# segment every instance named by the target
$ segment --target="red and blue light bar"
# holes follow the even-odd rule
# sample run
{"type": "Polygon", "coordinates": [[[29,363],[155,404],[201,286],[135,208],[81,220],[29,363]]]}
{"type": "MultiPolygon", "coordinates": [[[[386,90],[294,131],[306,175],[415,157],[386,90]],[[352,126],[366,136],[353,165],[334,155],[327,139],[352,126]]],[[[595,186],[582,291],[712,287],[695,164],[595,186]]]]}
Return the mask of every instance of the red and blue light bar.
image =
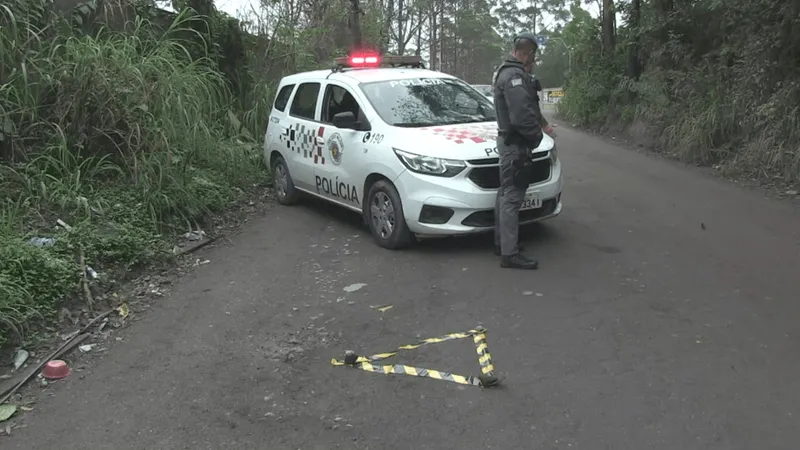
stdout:
{"type": "Polygon", "coordinates": [[[380,67],[382,64],[390,66],[405,65],[409,65],[413,66],[422,64],[422,60],[420,56],[411,55],[407,56],[385,56],[382,58],[376,54],[360,54],[343,57],[335,58],[334,62],[338,67],[358,68],[380,67]]]}

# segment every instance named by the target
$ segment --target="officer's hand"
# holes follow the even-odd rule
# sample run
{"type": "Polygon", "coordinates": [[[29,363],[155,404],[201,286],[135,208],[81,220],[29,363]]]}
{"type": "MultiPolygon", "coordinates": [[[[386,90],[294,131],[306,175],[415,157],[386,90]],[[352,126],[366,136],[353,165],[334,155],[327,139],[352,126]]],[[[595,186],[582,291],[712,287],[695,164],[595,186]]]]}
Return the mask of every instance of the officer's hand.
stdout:
{"type": "Polygon", "coordinates": [[[556,136],[555,132],[552,125],[548,124],[543,130],[544,132],[553,138],[557,137],[556,136]]]}

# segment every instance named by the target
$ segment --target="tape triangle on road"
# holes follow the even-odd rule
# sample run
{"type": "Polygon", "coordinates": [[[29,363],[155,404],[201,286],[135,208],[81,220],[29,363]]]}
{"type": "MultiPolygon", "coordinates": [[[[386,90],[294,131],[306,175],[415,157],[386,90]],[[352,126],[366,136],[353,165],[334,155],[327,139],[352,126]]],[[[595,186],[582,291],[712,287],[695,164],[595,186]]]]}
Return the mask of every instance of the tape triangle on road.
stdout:
{"type": "Polygon", "coordinates": [[[360,356],[351,351],[347,351],[343,360],[332,359],[331,364],[335,366],[345,366],[373,373],[386,374],[400,374],[434,379],[453,382],[458,384],[485,387],[497,386],[500,381],[496,375],[489,351],[486,335],[487,330],[481,326],[465,332],[448,334],[443,336],[425,339],[414,344],[404,345],[391,352],[380,353],[369,356],[360,356]],[[400,352],[414,350],[424,346],[453,340],[471,338],[475,345],[481,372],[479,376],[464,376],[437,370],[409,366],[402,364],[394,364],[384,365],[375,363],[394,357],[400,352]]]}

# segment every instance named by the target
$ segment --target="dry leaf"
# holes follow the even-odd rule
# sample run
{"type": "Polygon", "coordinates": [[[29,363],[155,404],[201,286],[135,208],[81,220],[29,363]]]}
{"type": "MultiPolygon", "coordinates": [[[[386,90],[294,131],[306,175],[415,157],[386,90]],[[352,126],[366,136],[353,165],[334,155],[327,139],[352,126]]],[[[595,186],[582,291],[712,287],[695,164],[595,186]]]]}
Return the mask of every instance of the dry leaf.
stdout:
{"type": "Polygon", "coordinates": [[[10,418],[15,414],[17,410],[17,406],[7,403],[0,405],[0,422],[6,421],[10,418]]]}
{"type": "Polygon", "coordinates": [[[129,315],[129,309],[127,303],[124,303],[119,306],[118,311],[120,316],[124,319],[129,315]]]}

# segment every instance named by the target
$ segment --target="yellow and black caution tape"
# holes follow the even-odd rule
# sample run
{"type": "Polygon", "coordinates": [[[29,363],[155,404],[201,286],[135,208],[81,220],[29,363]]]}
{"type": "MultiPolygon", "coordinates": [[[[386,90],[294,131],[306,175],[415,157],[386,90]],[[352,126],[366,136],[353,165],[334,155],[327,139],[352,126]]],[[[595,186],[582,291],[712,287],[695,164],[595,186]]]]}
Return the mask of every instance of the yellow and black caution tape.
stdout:
{"type": "Polygon", "coordinates": [[[478,359],[481,369],[483,375],[490,375],[495,371],[491,360],[491,356],[488,350],[488,345],[486,339],[485,333],[474,334],[473,339],[476,346],[476,351],[478,355],[478,359]]]}
{"type": "Polygon", "coordinates": [[[399,346],[395,351],[375,354],[371,356],[358,356],[348,350],[344,360],[331,359],[331,364],[335,366],[347,366],[373,373],[387,374],[402,374],[421,377],[425,377],[467,385],[488,387],[497,385],[499,381],[494,374],[494,369],[488,349],[486,338],[486,329],[480,327],[461,333],[453,333],[438,337],[425,339],[415,344],[399,346]],[[387,365],[377,365],[373,363],[393,357],[401,351],[413,350],[429,344],[439,343],[457,339],[463,339],[472,337],[475,344],[482,375],[477,377],[457,375],[437,370],[413,367],[401,364],[387,365]]]}

